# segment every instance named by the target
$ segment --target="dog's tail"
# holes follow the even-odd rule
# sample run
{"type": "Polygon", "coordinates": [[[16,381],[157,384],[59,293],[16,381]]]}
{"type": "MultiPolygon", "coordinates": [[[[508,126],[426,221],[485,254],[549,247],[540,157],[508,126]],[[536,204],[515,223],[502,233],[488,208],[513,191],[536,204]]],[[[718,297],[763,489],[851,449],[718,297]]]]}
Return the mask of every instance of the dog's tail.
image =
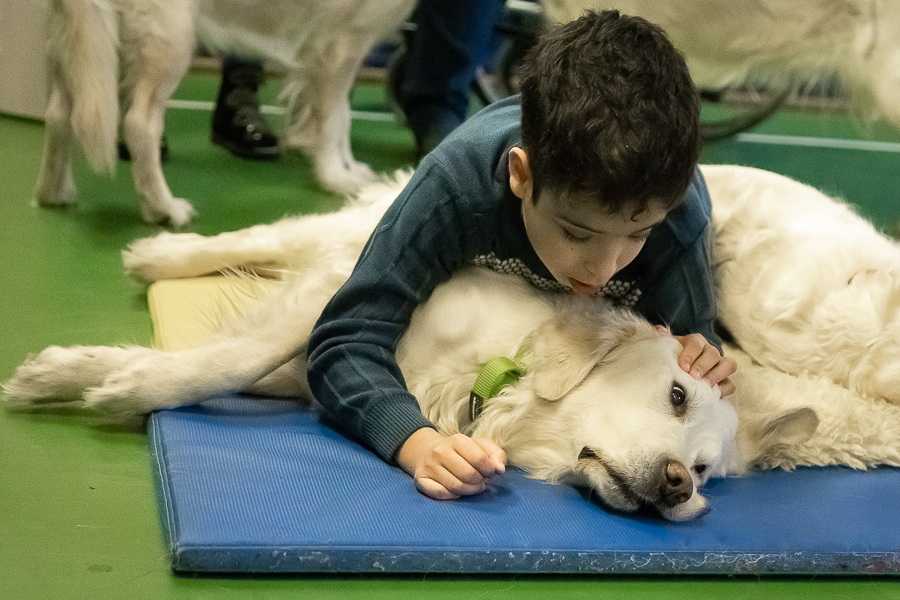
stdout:
{"type": "Polygon", "coordinates": [[[57,45],[60,74],[65,80],[72,104],[71,119],[72,132],[80,144],[91,167],[99,173],[112,173],[116,166],[119,117],[118,61],[119,38],[118,18],[112,3],[94,0],[61,0],[58,4],[51,22],[51,38],[57,45]]]}

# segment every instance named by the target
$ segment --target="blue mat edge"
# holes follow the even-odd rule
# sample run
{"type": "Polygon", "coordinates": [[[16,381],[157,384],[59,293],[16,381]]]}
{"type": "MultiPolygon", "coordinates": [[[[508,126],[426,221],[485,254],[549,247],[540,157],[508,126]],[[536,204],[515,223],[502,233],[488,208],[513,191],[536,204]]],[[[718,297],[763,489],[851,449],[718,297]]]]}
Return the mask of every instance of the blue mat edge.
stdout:
{"type": "Polygon", "coordinates": [[[900,574],[900,562],[895,554],[811,555],[805,552],[763,555],[719,552],[651,553],[607,552],[592,553],[559,551],[529,552],[496,550],[483,552],[440,549],[427,551],[417,548],[374,551],[363,548],[322,551],[311,547],[279,548],[235,548],[226,550],[184,545],[173,547],[172,569],[179,572],[275,574],[386,574],[432,573],[470,575],[502,575],[529,574],[552,575],[766,575],[792,576],[829,575],[855,576],[900,574]],[[247,557],[256,554],[256,560],[247,557]]]}

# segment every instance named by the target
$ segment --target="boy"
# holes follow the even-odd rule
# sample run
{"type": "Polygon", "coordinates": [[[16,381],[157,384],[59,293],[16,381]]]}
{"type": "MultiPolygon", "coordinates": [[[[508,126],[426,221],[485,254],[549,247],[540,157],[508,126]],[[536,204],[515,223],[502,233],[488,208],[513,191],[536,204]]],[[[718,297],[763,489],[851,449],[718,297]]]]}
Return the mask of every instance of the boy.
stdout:
{"type": "Polygon", "coordinates": [[[712,325],[716,312],[707,252],[707,233],[711,207],[705,185],[697,169],[699,102],[684,61],[657,26],[613,12],[587,13],[581,19],[556,27],[542,37],[523,65],[521,106],[515,98],[492,105],[473,117],[427,156],[372,235],[346,285],[330,300],[309,340],[309,384],[335,424],[414,476],[419,491],[440,500],[483,491],[488,480],[504,470],[505,454],[494,443],[458,434],[445,439],[422,415],[414,397],[407,390],[393,354],[416,306],[463,264],[476,264],[519,275],[548,292],[607,297],[682,335],[681,367],[731,394],[735,361],[721,357],[712,325]]]}

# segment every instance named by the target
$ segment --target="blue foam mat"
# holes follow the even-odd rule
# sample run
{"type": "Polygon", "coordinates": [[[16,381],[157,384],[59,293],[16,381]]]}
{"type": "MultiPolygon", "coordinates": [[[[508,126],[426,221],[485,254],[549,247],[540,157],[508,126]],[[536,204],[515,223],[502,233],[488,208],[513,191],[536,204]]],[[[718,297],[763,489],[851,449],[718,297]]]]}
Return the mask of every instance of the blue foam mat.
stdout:
{"type": "Polygon", "coordinates": [[[671,523],[649,514],[623,514],[607,508],[586,491],[534,481],[513,468],[486,493],[452,502],[438,502],[419,495],[406,475],[319,422],[317,415],[288,402],[234,397],[222,398],[193,407],[156,413],[151,417],[150,442],[157,469],[161,513],[175,571],[257,573],[637,573],[900,574],[900,469],[885,467],[862,472],[840,467],[761,472],[746,478],[715,479],[704,488],[711,509],[691,522],[671,523]]]}

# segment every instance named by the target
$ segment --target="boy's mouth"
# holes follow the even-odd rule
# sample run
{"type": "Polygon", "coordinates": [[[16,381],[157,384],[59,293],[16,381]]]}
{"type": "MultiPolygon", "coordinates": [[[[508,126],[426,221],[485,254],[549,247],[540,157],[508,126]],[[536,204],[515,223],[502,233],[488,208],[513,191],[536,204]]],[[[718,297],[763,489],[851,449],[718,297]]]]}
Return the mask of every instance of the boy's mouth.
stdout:
{"type": "Polygon", "coordinates": [[[573,295],[585,297],[594,297],[602,291],[602,286],[591,285],[576,279],[570,279],[570,286],[573,295]]]}

